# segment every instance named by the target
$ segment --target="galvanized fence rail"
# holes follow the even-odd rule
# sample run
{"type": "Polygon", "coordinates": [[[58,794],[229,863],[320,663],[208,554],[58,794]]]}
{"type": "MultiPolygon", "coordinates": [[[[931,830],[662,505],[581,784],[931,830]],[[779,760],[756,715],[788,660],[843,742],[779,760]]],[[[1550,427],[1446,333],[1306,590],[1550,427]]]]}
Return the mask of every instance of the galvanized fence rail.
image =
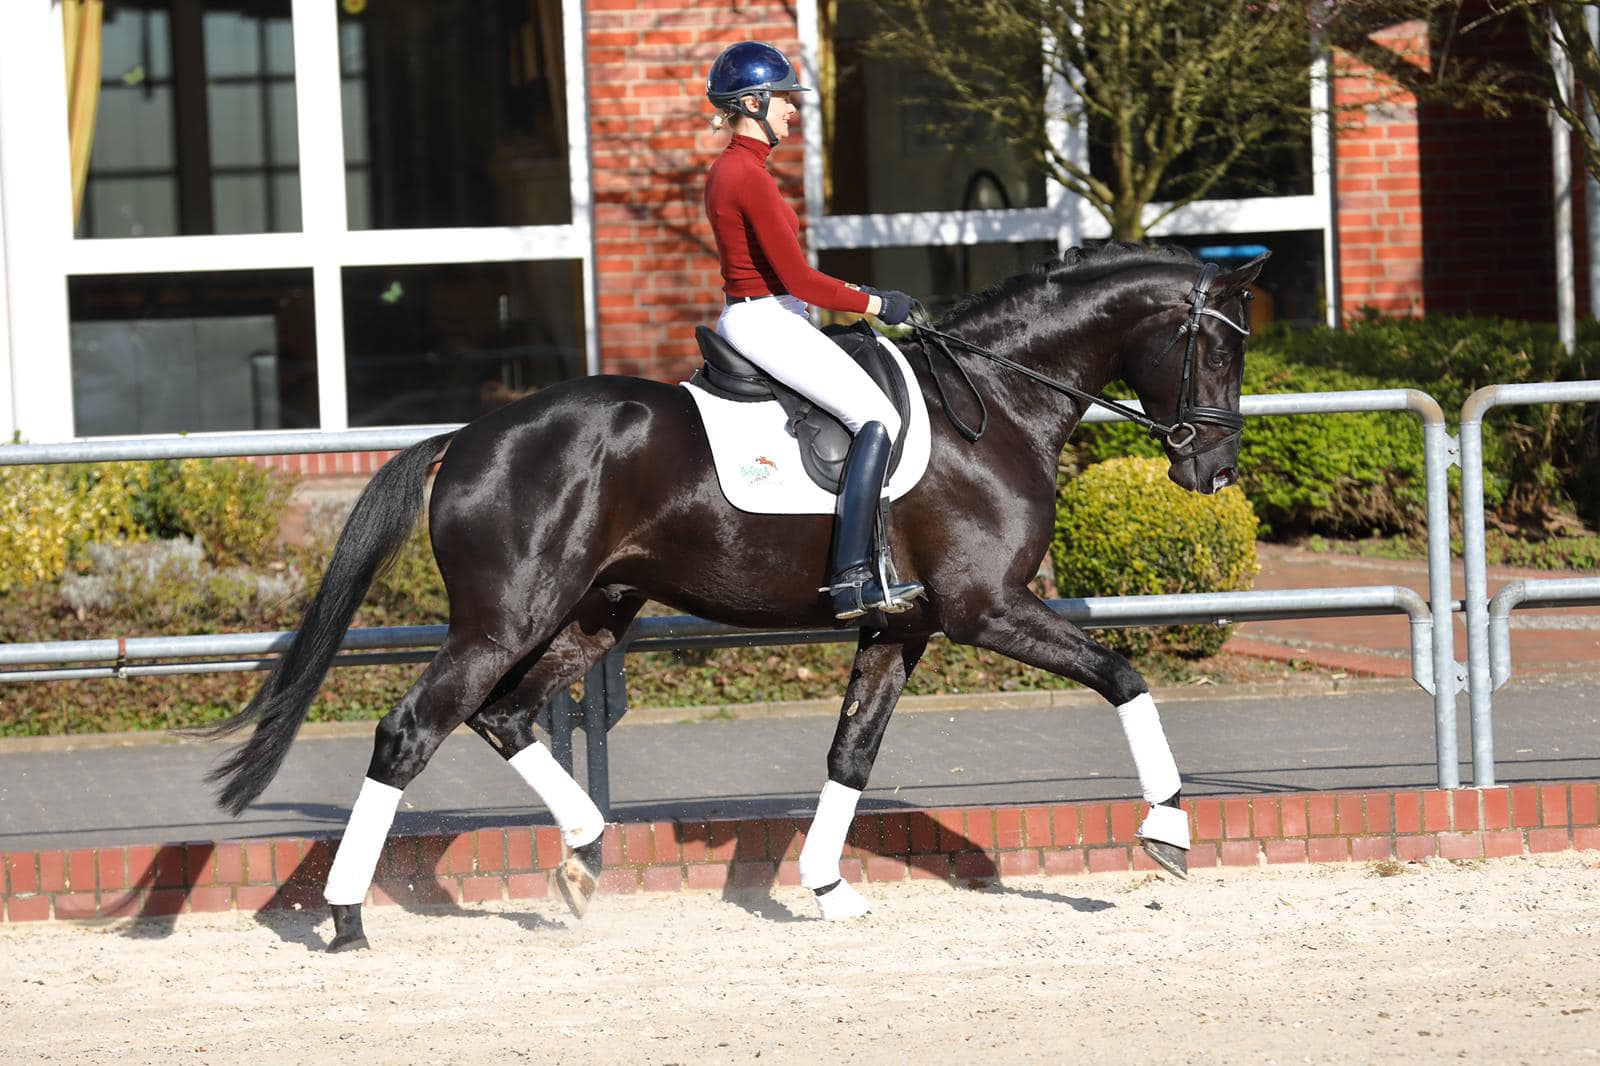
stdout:
{"type": "MultiPolygon", "coordinates": [[[[1422,421],[1426,470],[1429,600],[1400,585],[1056,600],[1051,608],[1086,628],[1211,621],[1218,622],[1405,613],[1411,620],[1412,677],[1434,697],[1437,774],[1440,788],[1459,788],[1454,696],[1464,685],[1465,669],[1453,659],[1451,613],[1459,607],[1450,599],[1447,468],[1456,456],[1438,404],[1424,392],[1407,389],[1244,396],[1240,408],[1247,417],[1364,412],[1410,412],[1422,421]]],[[[0,682],[249,670],[270,667],[293,633],[252,633],[209,636],[155,637],[0,645],[0,682]]],[[[855,630],[747,631],[685,616],[637,619],[622,644],[590,672],[582,708],[564,707],[552,717],[553,749],[571,768],[573,719],[580,719],[586,732],[590,788],[603,808],[608,797],[604,732],[626,712],[624,655],[637,651],[855,640],[855,630]]],[[[434,425],[373,430],[195,435],[0,447],[0,465],[190,458],[397,449],[458,427],[434,425]]],[[[426,659],[442,639],[445,626],[351,629],[335,666],[426,659]]],[[[1122,416],[1096,409],[1084,421],[1117,421],[1122,416]]]]}
{"type": "Polygon", "coordinates": [[[1600,577],[1538,580],[1512,583],[1498,592],[1491,603],[1488,593],[1483,473],[1482,421],[1492,408],[1506,406],[1600,401],[1600,380],[1490,385],[1473,392],[1463,404],[1459,426],[1462,481],[1463,556],[1468,647],[1470,722],[1474,787],[1485,788],[1495,784],[1492,693],[1511,677],[1509,612],[1519,607],[1600,604],[1600,577]]]}

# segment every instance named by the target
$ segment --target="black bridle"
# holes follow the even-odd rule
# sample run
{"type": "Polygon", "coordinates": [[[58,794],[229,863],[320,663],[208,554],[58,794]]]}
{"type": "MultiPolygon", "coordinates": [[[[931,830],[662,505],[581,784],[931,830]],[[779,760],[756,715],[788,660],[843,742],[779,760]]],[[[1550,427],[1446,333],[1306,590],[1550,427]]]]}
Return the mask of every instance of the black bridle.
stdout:
{"type": "Polygon", "coordinates": [[[914,334],[922,340],[929,357],[929,369],[947,415],[955,429],[970,442],[977,442],[988,426],[987,404],[968,373],[949,349],[951,344],[1010,369],[1083,403],[1101,405],[1148,429],[1153,437],[1164,440],[1175,453],[1190,457],[1221,446],[1243,431],[1244,416],[1236,411],[1198,405],[1193,401],[1197,386],[1194,375],[1201,317],[1215,318],[1246,337],[1252,331],[1205,304],[1220,269],[1216,263],[1206,263],[1186,299],[1189,311],[1174,336],[1152,362],[1158,366],[1180,339],[1185,341],[1184,363],[1174,424],[1166,425],[1123,403],[1098,396],[1052,378],[993,351],[931,326],[925,309],[919,301],[914,304],[914,317],[908,322],[914,334]],[[958,372],[980,407],[980,423],[975,431],[958,416],[949,403],[943,385],[932,363],[932,351],[937,349],[958,372]],[[1197,437],[1199,425],[1222,426],[1231,432],[1204,449],[1187,452],[1197,437]]]}

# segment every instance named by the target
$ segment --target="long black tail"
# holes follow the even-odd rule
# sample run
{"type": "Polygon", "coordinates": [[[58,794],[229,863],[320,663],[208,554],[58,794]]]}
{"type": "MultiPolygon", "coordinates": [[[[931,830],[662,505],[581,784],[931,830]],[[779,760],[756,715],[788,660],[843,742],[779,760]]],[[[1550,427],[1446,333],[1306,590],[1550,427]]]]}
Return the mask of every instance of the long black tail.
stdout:
{"type": "Polygon", "coordinates": [[[251,738],[208,774],[207,781],[220,782],[218,804],[236,817],[259,796],[276,775],[338,651],[344,635],[377,573],[398,553],[422,511],[428,474],[454,433],[447,433],[413,445],[385,464],[359,496],[341,534],[320,588],[307,608],[294,639],[254,698],[242,711],[208,732],[212,737],[230,734],[255,721],[251,738]]]}

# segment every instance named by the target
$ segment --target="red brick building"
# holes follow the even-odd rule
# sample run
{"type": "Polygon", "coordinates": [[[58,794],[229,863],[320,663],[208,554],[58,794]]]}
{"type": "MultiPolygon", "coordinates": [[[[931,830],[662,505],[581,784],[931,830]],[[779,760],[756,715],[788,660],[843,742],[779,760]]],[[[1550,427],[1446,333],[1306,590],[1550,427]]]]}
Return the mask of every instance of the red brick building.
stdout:
{"type": "MultiPolygon", "coordinates": [[[[0,32],[0,431],[34,441],[181,431],[359,427],[459,421],[551,381],[598,371],[681,379],[694,363],[693,327],[717,315],[720,279],[701,205],[702,174],[722,145],[702,95],[705,68],[726,44],[749,36],[774,42],[831,91],[806,102],[803,133],[775,151],[772,162],[822,270],[919,295],[934,306],[1108,230],[1097,214],[981,134],[950,144],[928,137],[915,76],[861,56],[873,28],[863,5],[849,0],[518,0],[466,7],[412,0],[311,5],[284,0],[106,0],[104,23],[63,34],[61,2],[6,6],[0,32]]],[[[1368,306],[1386,314],[1475,313],[1550,320],[1555,309],[1551,142],[1543,113],[1485,119],[1392,96],[1309,136],[1307,174],[1285,176],[1276,195],[1207,201],[1178,212],[1152,232],[1220,259],[1268,246],[1274,254],[1258,307],[1283,320],[1335,322],[1368,306]]],[[[1474,36],[1472,47],[1514,62],[1528,59],[1521,32],[1474,36]]],[[[327,457],[293,461],[309,472],[362,471],[370,459],[327,457]]],[[[1334,91],[1339,101],[1374,99],[1367,79],[1347,70],[1334,91]]],[[[1426,33],[1403,25],[1393,44],[1428,62],[1426,33]]]]}

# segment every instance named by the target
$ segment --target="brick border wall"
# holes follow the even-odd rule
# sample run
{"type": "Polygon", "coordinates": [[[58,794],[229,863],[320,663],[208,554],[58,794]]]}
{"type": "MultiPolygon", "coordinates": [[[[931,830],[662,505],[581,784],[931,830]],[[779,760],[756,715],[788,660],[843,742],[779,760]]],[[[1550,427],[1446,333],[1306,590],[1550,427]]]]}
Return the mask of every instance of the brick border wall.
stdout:
{"type": "Polygon", "coordinates": [[[250,461],[268,469],[282,471],[307,477],[370,476],[399,452],[393,450],[379,451],[286,454],[248,457],[250,461]]]}
{"type": "MultiPolygon", "coordinates": [[[[1600,848],[1600,784],[1580,783],[1450,791],[1412,790],[1202,798],[1188,803],[1194,845],[1188,858],[1192,869],[1284,863],[1483,858],[1600,848]]],[[[0,895],[4,921],[72,920],[324,906],[321,893],[335,843],[330,838],[268,840],[6,853],[0,895]]],[[[1157,869],[1132,840],[1144,804],[1116,802],[1022,807],[982,807],[866,813],[855,818],[844,853],[842,872],[851,881],[892,882],[923,878],[978,883],[1008,876],[1059,875],[1157,869]]],[[[608,828],[601,892],[759,889],[796,884],[803,826],[788,818],[699,822],[625,823],[608,828]]],[[[453,904],[545,897],[563,850],[553,827],[480,829],[456,836],[396,837],[386,844],[370,899],[375,904],[453,904]]]]}

